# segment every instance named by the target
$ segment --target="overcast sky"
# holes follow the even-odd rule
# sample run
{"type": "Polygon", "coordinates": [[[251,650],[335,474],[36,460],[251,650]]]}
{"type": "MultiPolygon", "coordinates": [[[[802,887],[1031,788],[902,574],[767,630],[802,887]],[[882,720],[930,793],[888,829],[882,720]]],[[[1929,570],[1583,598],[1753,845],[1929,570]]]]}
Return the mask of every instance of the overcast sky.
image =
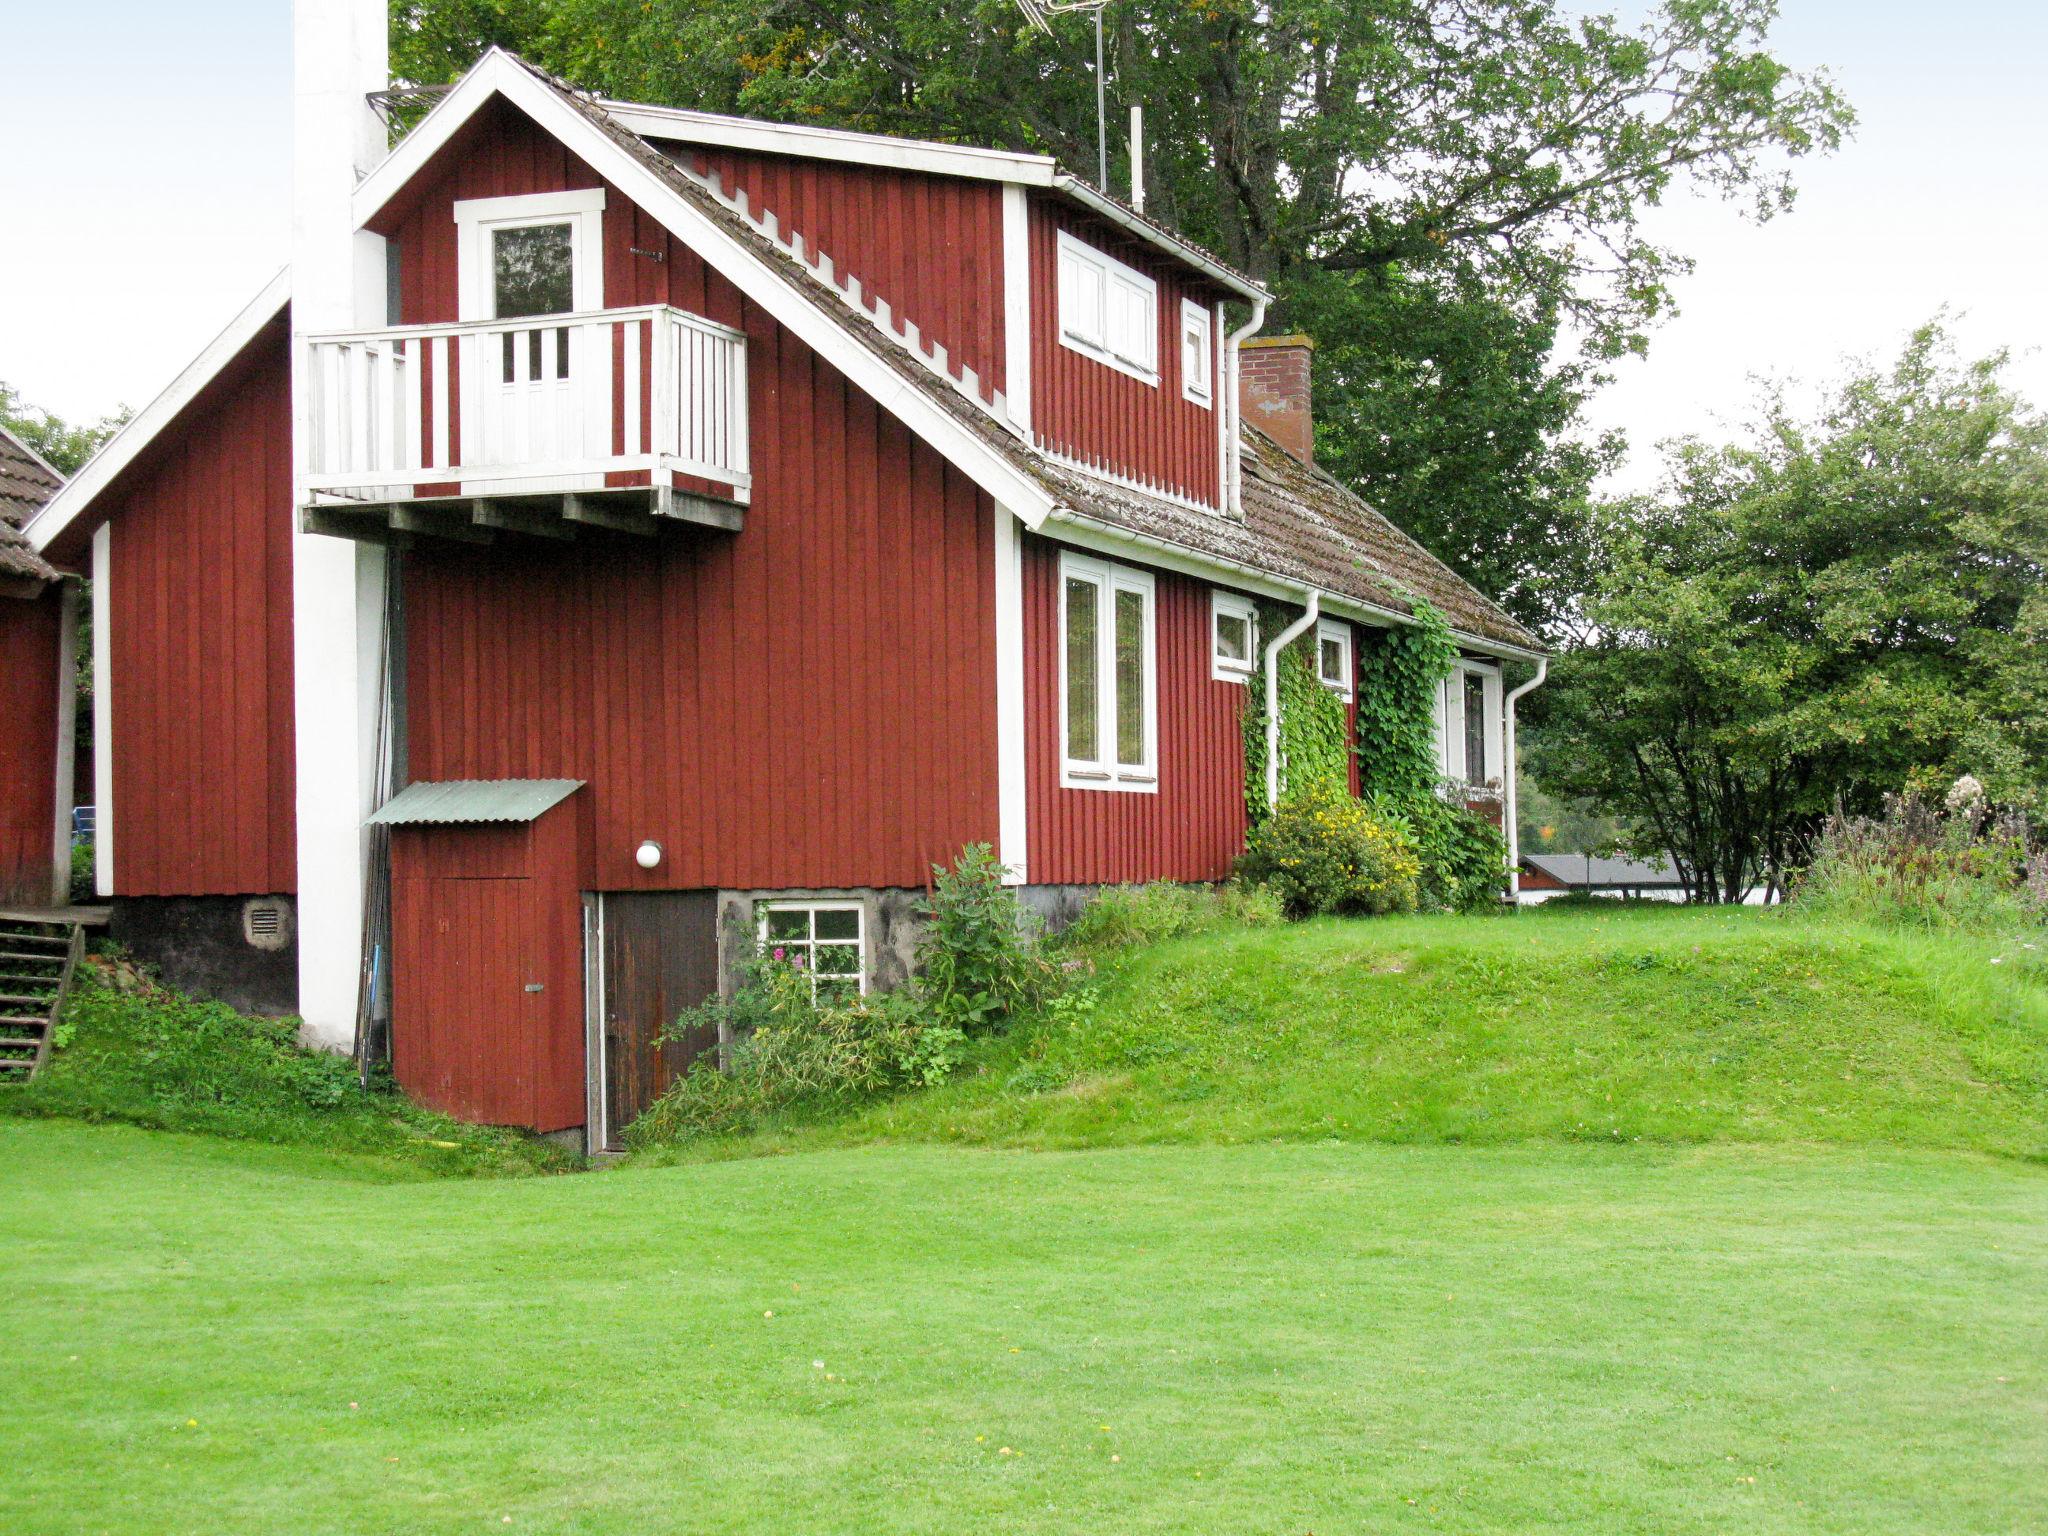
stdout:
{"type": "MultiPolygon", "coordinates": [[[[1743,418],[1754,372],[1817,381],[1836,371],[1843,354],[1889,355],[1913,326],[1948,305],[1969,350],[2013,349],[2014,379],[2036,402],[2048,402],[2048,10],[2043,0],[1784,0],[1776,52],[1797,67],[1827,64],[1858,111],[1862,126],[1841,155],[1800,167],[1801,197],[1793,213],[1758,228],[1724,205],[1683,197],[1653,214],[1653,231],[1699,262],[1680,290],[1682,314],[1655,333],[1648,360],[1623,363],[1591,414],[1598,425],[1624,428],[1635,452],[1622,482],[1643,483],[1653,474],[1657,439],[1743,418]]],[[[98,0],[19,9],[9,20],[0,114],[0,375],[32,401],[74,418],[147,402],[286,260],[289,151],[289,0],[202,0],[196,4],[98,0]]]]}

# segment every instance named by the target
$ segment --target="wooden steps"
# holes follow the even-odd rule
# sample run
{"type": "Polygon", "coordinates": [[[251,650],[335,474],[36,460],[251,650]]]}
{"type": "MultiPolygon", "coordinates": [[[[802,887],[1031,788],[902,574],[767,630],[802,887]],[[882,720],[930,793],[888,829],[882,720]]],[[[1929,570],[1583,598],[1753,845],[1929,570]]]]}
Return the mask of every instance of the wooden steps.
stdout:
{"type": "Polygon", "coordinates": [[[83,951],[87,918],[74,918],[56,910],[49,913],[0,912],[0,1063],[0,1086],[32,1080],[48,1059],[53,1034],[83,951]]]}

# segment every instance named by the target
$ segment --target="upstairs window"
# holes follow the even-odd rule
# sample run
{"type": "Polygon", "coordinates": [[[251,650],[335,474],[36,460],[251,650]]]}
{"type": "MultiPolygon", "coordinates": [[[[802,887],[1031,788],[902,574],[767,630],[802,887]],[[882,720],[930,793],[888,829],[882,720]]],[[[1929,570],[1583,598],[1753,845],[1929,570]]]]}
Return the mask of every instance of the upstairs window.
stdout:
{"type": "Polygon", "coordinates": [[[1210,311],[1190,300],[1183,300],[1181,308],[1181,350],[1183,393],[1185,399],[1206,407],[1212,406],[1213,388],[1213,318],[1210,311]]]}
{"type": "Polygon", "coordinates": [[[1213,680],[1244,683],[1258,667],[1257,608],[1250,598],[1219,590],[1212,593],[1212,676],[1213,680]]]}
{"type": "Polygon", "coordinates": [[[1317,632],[1318,678],[1347,702],[1353,693],[1352,642],[1350,626],[1345,623],[1325,620],[1319,622],[1317,632]]]}
{"type": "Polygon", "coordinates": [[[1062,344],[1148,383],[1158,384],[1158,342],[1157,287],[1153,279],[1061,231],[1057,240],[1059,325],[1062,344]]]}
{"type": "Polygon", "coordinates": [[[1060,646],[1063,761],[1062,782],[1068,787],[1154,792],[1157,788],[1156,739],[1155,586],[1150,574],[1075,555],[1063,555],[1061,563],[1060,646]]]}

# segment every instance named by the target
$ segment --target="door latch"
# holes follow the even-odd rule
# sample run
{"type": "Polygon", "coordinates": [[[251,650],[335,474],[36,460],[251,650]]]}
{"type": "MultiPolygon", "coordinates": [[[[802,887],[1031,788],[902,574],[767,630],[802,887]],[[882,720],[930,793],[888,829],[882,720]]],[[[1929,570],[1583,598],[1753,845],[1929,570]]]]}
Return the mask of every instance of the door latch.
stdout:
{"type": "Polygon", "coordinates": [[[544,984],[540,983],[526,983],[523,990],[528,993],[539,993],[544,991],[544,984]]]}

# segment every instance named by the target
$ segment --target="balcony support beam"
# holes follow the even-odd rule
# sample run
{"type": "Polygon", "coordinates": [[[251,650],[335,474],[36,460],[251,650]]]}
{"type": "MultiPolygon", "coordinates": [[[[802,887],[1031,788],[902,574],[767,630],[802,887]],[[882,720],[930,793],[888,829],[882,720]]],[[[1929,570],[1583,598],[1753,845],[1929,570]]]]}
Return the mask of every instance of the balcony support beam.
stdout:
{"type": "Polygon", "coordinates": [[[654,495],[654,513],[659,517],[737,532],[744,527],[744,508],[737,504],[663,486],[656,488],[654,495]]]}
{"type": "Polygon", "coordinates": [[[574,492],[563,496],[563,516],[566,522],[653,538],[657,530],[655,519],[647,511],[620,505],[616,500],[598,500],[574,492]]]}
{"type": "Polygon", "coordinates": [[[575,525],[541,506],[487,498],[473,498],[469,503],[471,520],[479,528],[511,532],[559,541],[569,541],[575,538],[575,525]]]}
{"type": "Polygon", "coordinates": [[[416,503],[391,505],[388,514],[389,527],[398,532],[446,539],[477,545],[487,545],[494,542],[496,535],[492,529],[475,526],[460,516],[464,505],[457,501],[445,511],[416,503]]]}

